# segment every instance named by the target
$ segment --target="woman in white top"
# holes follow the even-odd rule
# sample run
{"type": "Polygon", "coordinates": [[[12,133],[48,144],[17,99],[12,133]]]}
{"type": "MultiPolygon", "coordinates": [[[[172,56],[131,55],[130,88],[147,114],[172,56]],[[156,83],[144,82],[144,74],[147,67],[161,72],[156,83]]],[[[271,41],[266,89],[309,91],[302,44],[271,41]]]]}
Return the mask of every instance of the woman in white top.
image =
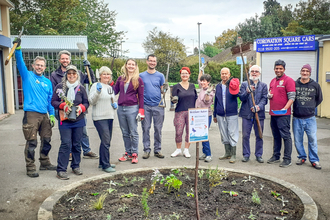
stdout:
{"type": "Polygon", "coordinates": [[[112,136],[113,122],[115,111],[118,107],[116,102],[114,102],[115,95],[113,89],[109,84],[112,80],[112,72],[107,66],[102,66],[99,71],[100,73],[100,82],[94,83],[91,88],[89,96],[89,102],[93,109],[92,113],[92,117],[93,121],[98,133],[101,140],[99,152],[99,168],[106,172],[115,172],[115,165],[111,165],[109,161],[110,157],[109,149],[112,136]]]}

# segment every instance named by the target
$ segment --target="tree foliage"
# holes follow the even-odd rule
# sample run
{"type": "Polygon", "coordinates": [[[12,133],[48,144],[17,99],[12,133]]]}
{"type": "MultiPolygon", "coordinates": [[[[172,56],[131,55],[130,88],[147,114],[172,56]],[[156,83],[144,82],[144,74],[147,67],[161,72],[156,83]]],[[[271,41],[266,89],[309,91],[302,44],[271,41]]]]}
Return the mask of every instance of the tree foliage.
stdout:
{"type": "Polygon", "coordinates": [[[203,50],[201,50],[201,54],[202,53],[208,56],[209,57],[213,57],[218,54],[221,53],[222,50],[212,44],[213,43],[208,42],[206,43],[204,43],[203,46],[203,50]]]}
{"type": "Polygon", "coordinates": [[[155,54],[157,58],[158,65],[165,65],[168,63],[174,64],[178,62],[186,57],[186,48],[184,44],[182,42],[183,40],[176,36],[173,36],[168,32],[159,31],[156,27],[153,30],[149,31],[148,35],[146,39],[142,44],[142,46],[148,54],[155,54]]]}
{"type": "Polygon", "coordinates": [[[236,42],[237,35],[237,31],[234,29],[227,29],[226,31],[225,29],[219,37],[216,37],[216,42],[215,40],[214,46],[216,46],[220,49],[225,49],[230,47],[235,46],[236,42]]]}

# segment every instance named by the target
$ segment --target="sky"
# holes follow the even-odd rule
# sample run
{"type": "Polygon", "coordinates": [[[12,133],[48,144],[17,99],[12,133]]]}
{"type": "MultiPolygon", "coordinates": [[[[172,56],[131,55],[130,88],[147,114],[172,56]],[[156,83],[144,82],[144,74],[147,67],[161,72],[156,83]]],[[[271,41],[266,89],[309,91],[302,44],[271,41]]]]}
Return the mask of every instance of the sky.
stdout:
{"type": "MultiPolygon", "coordinates": [[[[159,30],[171,33],[172,36],[177,36],[182,39],[187,49],[187,55],[192,54],[194,47],[198,47],[198,27],[197,23],[201,23],[200,28],[200,44],[208,42],[215,42],[215,37],[219,36],[224,30],[233,29],[240,23],[244,22],[246,18],[250,18],[256,14],[261,15],[264,10],[263,5],[263,0],[193,0],[121,0],[104,0],[110,10],[117,12],[116,21],[116,31],[126,31],[124,41],[121,49],[130,51],[124,56],[135,58],[146,58],[147,55],[142,45],[151,30],[155,27],[159,30]]],[[[295,7],[299,0],[276,0],[283,6],[291,4],[295,7]]]]}

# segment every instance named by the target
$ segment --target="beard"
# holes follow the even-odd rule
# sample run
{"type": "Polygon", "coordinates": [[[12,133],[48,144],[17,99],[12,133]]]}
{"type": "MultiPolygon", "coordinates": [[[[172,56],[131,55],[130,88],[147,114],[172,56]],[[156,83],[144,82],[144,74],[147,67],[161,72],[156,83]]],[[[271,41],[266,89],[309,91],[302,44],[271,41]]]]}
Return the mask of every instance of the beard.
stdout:
{"type": "Polygon", "coordinates": [[[255,81],[259,80],[260,78],[260,76],[256,77],[250,76],[249,79],[255,81]]]}

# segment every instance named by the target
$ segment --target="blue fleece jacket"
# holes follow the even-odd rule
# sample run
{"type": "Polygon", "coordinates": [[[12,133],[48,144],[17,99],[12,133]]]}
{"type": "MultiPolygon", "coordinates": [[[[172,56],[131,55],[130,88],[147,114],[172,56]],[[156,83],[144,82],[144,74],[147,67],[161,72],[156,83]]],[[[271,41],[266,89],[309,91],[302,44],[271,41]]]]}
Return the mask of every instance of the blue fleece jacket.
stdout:
{"type": "Polygon", "coordinates": [[[36,112],[44,114],[49,113],[49,115],[54,115],[54,109],[51,103],[52,96],[53,92],[51,81],[42,75],[40,76],[31,71],[28,71],[23,59],[21,50],[16,50],[15,52],[17,67],[21,76],[23,84],[24,105],[23,109],[26,111],[36,112]]]}
{"type": "Polygon", "coordinates": [[[238,109],[237,111],[238,106],[237,99],[238,95],[239,94],[235,95],[230,94],[229,89],[226,85],[226,104],[225,102],[226,109],[224,109],[222,94],[222,85],[220,82],[218,85],[217,83],[216,90],[214,104],[214,110],[213,114],[214,118],[218,115],[223,117],[237,115],[238,113],[238,109]]]}

